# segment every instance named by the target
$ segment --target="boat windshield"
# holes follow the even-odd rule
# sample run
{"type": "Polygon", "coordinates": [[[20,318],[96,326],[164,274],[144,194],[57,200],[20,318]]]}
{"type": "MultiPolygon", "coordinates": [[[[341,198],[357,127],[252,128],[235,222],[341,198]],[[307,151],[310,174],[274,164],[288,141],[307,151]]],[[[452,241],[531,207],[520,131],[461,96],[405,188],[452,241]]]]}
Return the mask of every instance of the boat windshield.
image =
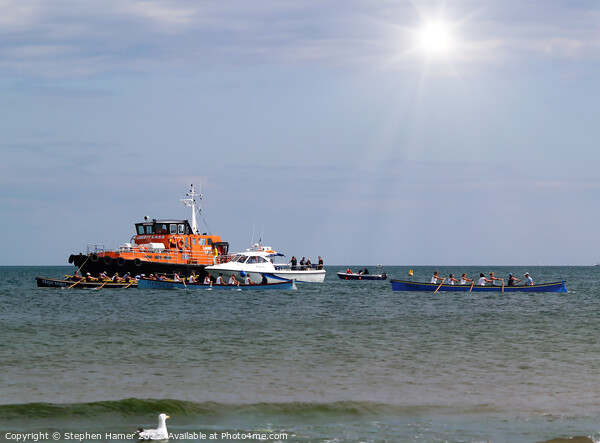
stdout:
{"type": "Polygon", "coordinates": [[[244,255],[236,255],[229,261],[234,262],[245,263],[248,257],[244,255]]]}
{"type": "Polygon", "coordinates": [[[250,256],[247,263],[251,264],[264,263],[268,261],[263,257],[259,256],[250,256]]]}

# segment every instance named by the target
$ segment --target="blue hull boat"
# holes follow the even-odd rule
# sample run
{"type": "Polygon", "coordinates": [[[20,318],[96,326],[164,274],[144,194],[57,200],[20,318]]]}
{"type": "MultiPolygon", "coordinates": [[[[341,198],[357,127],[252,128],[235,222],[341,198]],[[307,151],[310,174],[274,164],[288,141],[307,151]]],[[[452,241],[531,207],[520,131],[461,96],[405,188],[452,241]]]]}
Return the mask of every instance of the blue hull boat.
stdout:
{"type": "Polygon", "coordinates": [[[392,290],[395,292],[413,292],[417,291],[436,292],[483,292],[555,292],[566,293],[567,291],[565,284],[565,280],[558,282],[547,283],[528,286],[523,285],[511,286],[502,286],[498,285],[492,286],[463,285],[438,284],[407,281],[391,279],[392,290]]]}
{"type": "Polygon", "coordinates": [[[280,282],[263,284],[243,285],[245,284],[235,285],[219,285],[215,284],[211,285],[202,283],[188,283],[169,281],[162,281],[143,278],[138,281],[138,289],[166,289],[199,290],[256,290],[279,289],[296,289],[295,282],[291,280],[280,282]]]}

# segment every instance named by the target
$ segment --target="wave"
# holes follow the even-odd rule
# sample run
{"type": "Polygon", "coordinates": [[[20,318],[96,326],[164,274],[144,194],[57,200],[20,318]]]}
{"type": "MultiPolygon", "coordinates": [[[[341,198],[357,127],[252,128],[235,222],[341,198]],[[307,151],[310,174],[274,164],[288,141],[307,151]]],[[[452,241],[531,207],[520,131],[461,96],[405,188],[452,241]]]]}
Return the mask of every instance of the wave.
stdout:
{"type": "MultiPolygon", "coordinates": [[[[0,416],[6,419],[43,418],[50,417],[54,418],[93,417],[112,414],[123,416],[136,416],[166,412],[170,414],[201,416],[214,416],[234,414],[239,415],[256,414],[302,416],[306,417],[315,416],[392,416],[408,414],[436,413],[441,414],[447,413],[457,414],[457,409],[438,406],[402,406],[373,402],[341,401],[326,403],[298,402],[233,404],[214,402],[194,402],[169,399],[146,399],[130,398],[116,401],[104,401],[85,403],[64,404],[56,403],[33,403],[0,405],[0,416]]],[[[493,412],[488,405],[478,405],[460,412],[468,414],[472,413],[493,412]]]]}

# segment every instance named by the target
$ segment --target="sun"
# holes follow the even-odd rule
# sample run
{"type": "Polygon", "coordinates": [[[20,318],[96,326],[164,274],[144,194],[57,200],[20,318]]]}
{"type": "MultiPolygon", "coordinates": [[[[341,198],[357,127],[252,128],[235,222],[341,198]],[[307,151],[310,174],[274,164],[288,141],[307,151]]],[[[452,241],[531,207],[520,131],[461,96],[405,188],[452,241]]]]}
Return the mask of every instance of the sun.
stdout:
{"type": "Polygon", "coordinates": [[[452,31],[452,27],[447,23],[440,21],[432,21],[424,24],[417,32],[417,43],[421,51],[428,56],[447,56],[452,52],[455,46],[455,38],[452,31]]]}

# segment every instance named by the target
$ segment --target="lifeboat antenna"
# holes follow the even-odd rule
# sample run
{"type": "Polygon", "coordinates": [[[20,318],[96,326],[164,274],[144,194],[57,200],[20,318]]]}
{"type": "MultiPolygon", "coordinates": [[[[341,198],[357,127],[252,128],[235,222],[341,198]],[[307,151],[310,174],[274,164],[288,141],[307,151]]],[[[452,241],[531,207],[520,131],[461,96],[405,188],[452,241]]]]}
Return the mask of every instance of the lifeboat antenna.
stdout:
{"type": "Polygon", "coordinates": [[[201,201],[202,196],[201,192],[196,194],[195,190],[195,186],[191,183],[191,190],[185,195],[189,198],[181,199],[180,200],[183,204],[192,208],[192,232],[198,235],[199,231],[196,220],[196,213],[200,211],[200,205],[196,210],[196,202],[195,197],[199,196],[201,201]]]}

